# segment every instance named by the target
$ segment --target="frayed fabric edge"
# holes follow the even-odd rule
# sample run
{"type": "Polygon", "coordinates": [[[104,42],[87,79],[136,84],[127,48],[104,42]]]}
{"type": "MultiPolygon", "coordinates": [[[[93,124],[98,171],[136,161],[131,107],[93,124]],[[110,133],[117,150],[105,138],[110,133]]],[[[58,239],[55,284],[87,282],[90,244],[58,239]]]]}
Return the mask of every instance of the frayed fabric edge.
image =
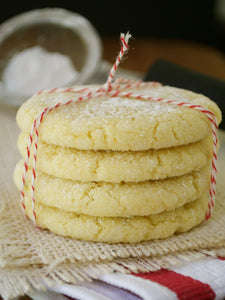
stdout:
{"type": "Polygon", "coordinates": [[[46,291],[48,286],[68,284],[79,284],[79,282],[85,282],[97,279],[102,275],[108,273],[116,272],[123,273],[154,272],[163,269],[170,269],[176,266],[182,265],[183,261],[194,261],[208,257],[225,257],[225,247],[221,248],[215,249],[204,249],[197,251],[188,251],[164,256],[152,257],[143,257],[120,259],[112,261],[97,263],[93,263],[79,266],[70,264],[65,264],[57,265],[55,269],[50,271],[47,266],[37,265],[28,267],[14,268],[4,268],[0,269],[0,289],[1,297],[5,300],[9,300],[21,296],[31,294],[35,291],[46,291]]]}

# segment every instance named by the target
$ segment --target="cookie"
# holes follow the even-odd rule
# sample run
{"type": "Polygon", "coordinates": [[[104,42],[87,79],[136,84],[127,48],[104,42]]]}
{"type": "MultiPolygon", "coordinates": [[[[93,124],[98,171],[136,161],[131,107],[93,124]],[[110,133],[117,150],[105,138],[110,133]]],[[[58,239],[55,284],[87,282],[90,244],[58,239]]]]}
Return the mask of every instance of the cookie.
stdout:
{"type": "MultiPolygon", "coordinates": [[[[82,181],[131,182],[146,181],[152,179],[162,179],[167,177],[180,176],[199,169],[203,167],[212,157],[212,141],[211,136],[199,141],[183,146],[179,146],[165,149],[138,151],[109,151],[80,150],[46,144],[39,139],[38,145],[37,162],[37,169],[50,175],[61,178],[82,181]]],[[[29,135],[25,133],[21,133],[18,140],[18,149],[24,158],[26,154],[26,148],[29,135]]]]}
{"type": "MultiPolygon", "coordinates": [[[[166,148],[192,143],[204,138],[211,133],[211,126],[207,117],[201,112],[194,109],[148,100],[133,99],[120,97],[111,97],[107,94],[98,98],[93,98],[64,106],[59,107],[46,115],[39,129],[39,136],[44,143],[86,150],[102,150],[137,151],[166,148]]],[[[18,111],[17,116],[17,122],[22,131],[29,132],[35,117],[39,115],[46,107],[55,105],[59,102],[66,102],[73,98],[77,98],[82,95],[80,92],[67,93],[69,92],[54,92],[46,93],[36,94],[22,105],[18,111]]],[[[134,89],[130,88],[129,91],[154,97],[181,101],[201,105],[212,111],[216,116],[218,124],[221,122],[221,113],[216,104],[206,97],[202,95],[181,89],[167,86],[157,86],[134,89]]],[[[95,86],[95,90],[99,88],[95,86]]]]}
{"type": "MultiPolygon", "coordinates": [[[[154,181],[149,181],[134,183],[117,183],[95,182],[86,182],[67,180],[51,176],[39,171],[37,174],[35,195],[37,203],[41,203],[48,206],[59,208],[60,210],[93,216],[111,216],[118,217],[156,214],[160,212],[174,209],[194,200],[200,197],[209,189],[210,173],[210,168],[206,166],[202,170],[190,173],[183,176],[154,181]]],[[[23,160],[17,164],[14,174],[14,180],[19,190],[20,189],[23,166],[23,160]]],[[[27,196],[31,195],[31,169],[27,176],[27,185],[24,192],[27,196]]]]}
{"type": "MultiPolygon", "coordinates": [[[[208,203],[208,193],[200,198],[177,209],[150,216],[125,218],[96,217],[92,217],[80,214],[80,215],[71,212],[67,212],[48,206],[38,203],[36,205],[37,225],[45,229],[48,229],[57,234],[70,237],[81,240],[111,243],[135,243],[155,239],[163,239],[171,236],[175,233],[185,232],[204,221],[208,203]]],[[[26,211],[28,217],[32,219],[31,199],[25,197],[26,211]]]]}

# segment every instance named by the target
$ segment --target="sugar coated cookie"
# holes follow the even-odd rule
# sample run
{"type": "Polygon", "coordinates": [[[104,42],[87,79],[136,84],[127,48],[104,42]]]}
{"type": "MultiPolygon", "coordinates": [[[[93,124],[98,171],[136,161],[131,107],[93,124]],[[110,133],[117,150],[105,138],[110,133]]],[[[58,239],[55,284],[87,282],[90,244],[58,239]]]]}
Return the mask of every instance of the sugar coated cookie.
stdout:
{"type": "MultiPolygon", "coordinates": [[[[154,239],[160,239],[169,237],[175,233],[185,232],[204,221],[208,203],[208,192],[206,195],[198,199],[179,208],[167,212],[163,212],[159,214],[143,217],[120,218],[100,217],[92,217],[80,214],[80,215],[71,212],[67,212],[38,203],[36,205],[37,225],[43,228],[48,229],[54,233],[82,240],[91,241],[113,243],[134,243],[154,239]]],[[[26,211],[29,218],[32,218],[31,201],[25,197],[26,211]]]]}
{"type": "MultiPolygon", "coordinates": [[[[190,173],[183,176],[154,181],[149,181],[134,183],[117,183],[72,181],[54,177],[41,172],[37,172],[36,189],[35,194],[37,202],[49,206],[55,207],[62,210],[74,212],[78,214],[82,214],[94,216],[114,216],[114,217],[155,214],[161,212],[177,208],[200,197],[209,189],[210,173],[210,168],[206,166],[202,170],[190,173]]],[[[17,165],[14,174],[14,181],[20,190],[23,165],[21,160],[17,165]]],[[[28,196],[31,195],[31,171],[29,171],[27,178],[27,186],[24,193],[28,196]]]]}
{"type": "MultiPolygon", "coordinates": [[[[210,136],[197,142],[182,146],[156,150],[134,151],[109,151],[79,150],[71,148],[56,146],[47,144],[39,140],[38,144],[37,161],[37,169],[50,175],[61,178],[81,181],[132,182],[144,181],[152,179],[162,179],[168,177],[180,176],[199,169],[203,167],[207,162],[211,160],[212,154],[212,140],[210,136]]],[[[26,148],[29,135],[25,133],[21,133],[18,140],[18,149],[24,158],[26,154],[26,148]]],[[[31,158],[33,153],[31,150],[31,158]]]]}
{"type": "MultiPolygon", "coordinates": [[[[117,96],[112,98],[108,94],[100,97],[69,104],[69,106],[61,106],[46,115],[39,129],[39,136],[43,142],[61,146],[87,150],[115,150],[126,151],[131,150],[138,151],[142,150],[166,148],[182,145],[195,142],[207,136],[211,133],[211,126],[207,116],[197,110],[150,100],[145,100],[125,98],[117,96]]],[[[74,98],[78,99],[82,94],[78,92],[69,93],[67,92],[54,92],[46,93],[36,94],[22,105],[17,114],[17,122],[22,131],[29,132],[35,117],[36,117],[47,107],[74,98]]],[[[216,116],[218,124],[221,120],[221,113],[217,105],[205,96],[181,89],[167,86],[158,86],[133,89],[129,89],[129,91],[144,95],[171,100],[176,100],[201,105],[212,111],[216,116]]],[[[89,87],[95,90],[100,87],[89,87]]]]}

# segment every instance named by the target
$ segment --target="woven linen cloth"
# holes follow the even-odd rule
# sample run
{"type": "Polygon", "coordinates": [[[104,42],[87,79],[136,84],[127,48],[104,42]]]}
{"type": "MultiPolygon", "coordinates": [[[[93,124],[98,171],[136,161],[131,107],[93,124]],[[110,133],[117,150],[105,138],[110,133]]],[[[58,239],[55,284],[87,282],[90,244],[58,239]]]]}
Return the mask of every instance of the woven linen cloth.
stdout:
{"type": "Polygon", "coordinates": [[[212,218],[189,232],[177,235],[165,240],[159,240],[136,244],[114,244],[95,243],[73,240],[69,238],[58,236],[46,230],[40,230],[33,226],[32,222],[26,219],[21,208],[19,194],[13,183],[12,176],[15,165],[19,158],[19,154],[16,147],[19,131],[15,119],[15,111],[0,107],[0,207],[0,294],[5,300],[22,295],[32,290],[44,290],[48,286],[62,286],[69,283],[74,284],[81,282],[87,283],[91,280],[103,280],[102,276],[117,272],[122,276],[127,273],[152,272],[161,269],[171,269],[185,261],[194,261],[210,256],[225,256],[225,195],[223,170],[225,169],[225,133],[220,130],[219,135],[221,144],[218,162],[217,191],[216,204],[212,218]]]}

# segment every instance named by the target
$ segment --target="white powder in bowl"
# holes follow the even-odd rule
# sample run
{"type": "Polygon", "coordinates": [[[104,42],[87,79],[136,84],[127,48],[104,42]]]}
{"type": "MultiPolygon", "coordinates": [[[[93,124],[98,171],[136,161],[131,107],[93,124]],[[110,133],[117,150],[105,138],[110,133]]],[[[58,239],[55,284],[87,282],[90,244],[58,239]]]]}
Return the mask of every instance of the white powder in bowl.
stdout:
{"type": "Polygon", "coordinates": [[[17,53],[12,57],[4,71],[2,77],[2,83],[4,86],[5,93],[17,95],[32,95],[40,90],[58,87],[62,87],[72,83],[78,77],[78,73],[75,69],[70,58],[68,56],[55,52],[49,52],[39,46],[34,46],[34,47],[26,49],[21,52],[17,53]]]}

